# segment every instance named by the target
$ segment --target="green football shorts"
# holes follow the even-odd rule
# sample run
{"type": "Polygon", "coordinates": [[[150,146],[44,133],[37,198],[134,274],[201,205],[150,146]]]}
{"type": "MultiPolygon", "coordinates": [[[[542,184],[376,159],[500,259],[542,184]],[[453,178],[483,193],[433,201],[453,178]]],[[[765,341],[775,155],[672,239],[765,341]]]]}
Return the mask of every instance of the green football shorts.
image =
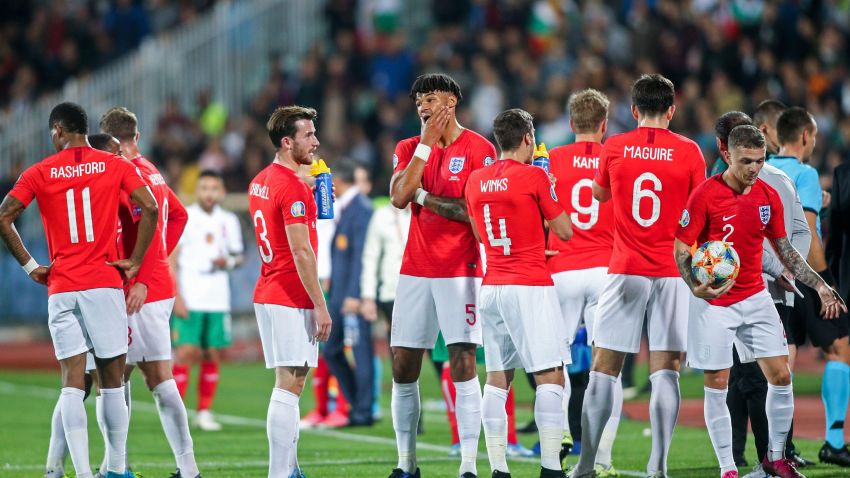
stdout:
{"type": "Polygon", "coordinates": [[[231,317],[229,312],[212,312],[190,311],[185,319],[173,316],[171,320],[172,340],[174,346],[190,345],[202,348],[222,348],[230,346],[232,342],[231,331],[231,317]]]}

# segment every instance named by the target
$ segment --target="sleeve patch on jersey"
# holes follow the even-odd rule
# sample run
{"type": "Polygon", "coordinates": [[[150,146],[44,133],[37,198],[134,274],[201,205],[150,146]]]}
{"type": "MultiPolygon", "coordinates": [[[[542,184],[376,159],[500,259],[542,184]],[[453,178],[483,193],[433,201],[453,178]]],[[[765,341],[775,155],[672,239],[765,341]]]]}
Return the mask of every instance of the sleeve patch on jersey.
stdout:
{"type": "Polygon", "coordinates": [[[291,215],[294,217],[301,217],[305,216],[306,212],[306,208],[305,203],[301,201],[296,201],[298,202],[293,203],[291,207],[291,215]]]}
{"type": "Polygon", "coordinates": [[[398,165],[399,159],[397,154],[394,154],[392,160],[393,168],[396,168],[398,165]]]}
{"type": "Polygon", "coordinates": [[[485,167],[488,166],[489,166],[495,163],[495,159],[491,156],[488,156],[484,158],[484,162],[483,163],[485,167]]]}
{"type": "Polygon", "coordinates": [[[690,221],[689,211],[686,208],[683,212],[682,216],[679,223],[681,227],[687,227],[690,221]]]}
{"type": "Polygon", "coordinates": [[[770,220],[771,214],[771,210],[770,205],[763,205],[759,207],[759,216],[762,224],[766,225],[770,220]]]}

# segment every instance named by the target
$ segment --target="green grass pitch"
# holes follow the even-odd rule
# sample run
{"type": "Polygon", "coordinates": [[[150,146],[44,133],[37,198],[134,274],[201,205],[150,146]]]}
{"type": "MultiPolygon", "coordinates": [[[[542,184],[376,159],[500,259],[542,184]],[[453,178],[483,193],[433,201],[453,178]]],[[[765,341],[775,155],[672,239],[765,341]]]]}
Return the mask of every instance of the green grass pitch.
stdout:
{"type": "MultiPolygon", "coordinates": [[[[193,429],[195,452],[205,478],[264,477],[267,473],[267,445],[265,417],[274,374],[259,364],[230,364],[223,367],[215,409],[225,426],[222,432],[206,433],[193,429]]],[[[59,391],[59,373],[0,370],[0,477],[41,477],[47,448],[51,413],[59,391]]],[[[395,445],[389,412],[389,393],[390,381],[388,376],[382,396],[384,418],[372,429],[345,429],[338,431],[304,431],[301,435],[298,452],[301,465],[310,478],[384,478],[395,465],[395,445]]],[[[136,371],[133,383],[133,409],[128,448],[132,465],[147,478],[167,477],[174,468],[174,463],[149,394],[136,371]]],[[[715,477],[720,476],[706,430],[678,426],[670,452],[670,477],[715,477]]],[[[423,477],[457,477],[458,458],[447,457],[449,434],[444,413],[424,405],[425,434],[420,436],[418,454],[423,477]]],[[[643,435],[647,423],[623,420],[614,450],[614,464],[628,476],[641,476],[649,453],[649,438],[643,435]]],[[[93,466],[101,461],[103,446],[94,418],[93,400],[88,398],[90,448],[93,466]]],[[[424,404],[440,402],[440,391],[432,369],[426,366],[420,381],[424,404]]],[[[517,383],[517,421],[521,424],[532,418],[531,391],[525,383],[517,383]]],[[[536,477],[539,471],[537,460],[510,461],[512,475],[516,477],[536,477]]],[[[701,397],[701,376],[685,374],[682,380],[683,396],[701,397]]],[[[843,474],[839,468],[820,465],[803,471],[809,477],[829,477],[843,474]]],[[[817,392],[818,378],[797,375],[797,393],[817,392]]],[[[794,440],[807,457],[815,457],[821,443],[807,440],[794,440]]],[[[478,467],[480,477],[490,476],[482,435],[478,467]]],[[[309,389],[300,402],[304,413],[312,406],[309,389]]],[[[521,442],[530,447],[536,440],[536,435],[520,435],[521,442]]],[[[754,447],[750,440],[747,459],[754,462],[754,447]]],[[[195,402],[192,386],[187,400],[190,410],[195,402]]],[[[73,470],[69,458],[67,468],[73,470]]]]}

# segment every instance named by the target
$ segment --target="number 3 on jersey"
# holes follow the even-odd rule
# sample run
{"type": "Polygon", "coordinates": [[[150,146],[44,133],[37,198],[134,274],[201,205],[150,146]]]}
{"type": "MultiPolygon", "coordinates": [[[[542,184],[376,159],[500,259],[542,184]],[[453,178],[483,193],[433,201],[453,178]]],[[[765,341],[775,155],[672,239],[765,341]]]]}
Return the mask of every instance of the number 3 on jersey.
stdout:
{"type": "Polygon", "coordinates": [[[489,204],[485,204],[483,210],[483,216],[487,237],[489,242],[492,247],[503,247],[503,255],[509,256],[510,254],[511,239],[507,236],[506,223],[505,218],[499,218],[498,223],[501,237],[497,239],[494,235],[489,204]]]}
{"type": "Polygon", "coordinates": [[[254,225],[259,235],[258,247],[260,256],[264,263],[270,263],[273,258],[273,252],[268,237],[268,232],[265,219],[261,210],[257,210],[253,216],[254,225]]]}

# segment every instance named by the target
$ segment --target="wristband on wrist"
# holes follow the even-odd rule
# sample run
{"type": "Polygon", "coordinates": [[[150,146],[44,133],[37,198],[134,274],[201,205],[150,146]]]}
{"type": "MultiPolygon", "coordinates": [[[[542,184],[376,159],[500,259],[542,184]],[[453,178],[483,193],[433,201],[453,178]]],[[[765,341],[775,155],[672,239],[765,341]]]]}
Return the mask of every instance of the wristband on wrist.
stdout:
{"type": "Polygon", "coordinates": [[[416,148],[414,152],[414,156],[419,158],[426,162],[428,161],[432,147],[419,143],[416,148]]]}
{"type": "Polygon", "coordinates": [[[31,258],[27,263],[22,266],[21,266],[24,271],[27,275],[29,275],[36,269],[41,266],[36,262],[35,258],[31,258]]]}
{"type": "Polygon", "coordinates": [[[225,267],[227,270],[231,270],[235,268],[236,263],[236,259],[232,256],[228,256],[225,260],[226,260],[226,264],[225,267]]]}
{"type": "Polygon", "coordinates": [[[421,188],[418,188],[415,193],[413,201],[417,204],[424,206],[424,202],[426,197],[428,194],[428,192],[421,188]]]}

